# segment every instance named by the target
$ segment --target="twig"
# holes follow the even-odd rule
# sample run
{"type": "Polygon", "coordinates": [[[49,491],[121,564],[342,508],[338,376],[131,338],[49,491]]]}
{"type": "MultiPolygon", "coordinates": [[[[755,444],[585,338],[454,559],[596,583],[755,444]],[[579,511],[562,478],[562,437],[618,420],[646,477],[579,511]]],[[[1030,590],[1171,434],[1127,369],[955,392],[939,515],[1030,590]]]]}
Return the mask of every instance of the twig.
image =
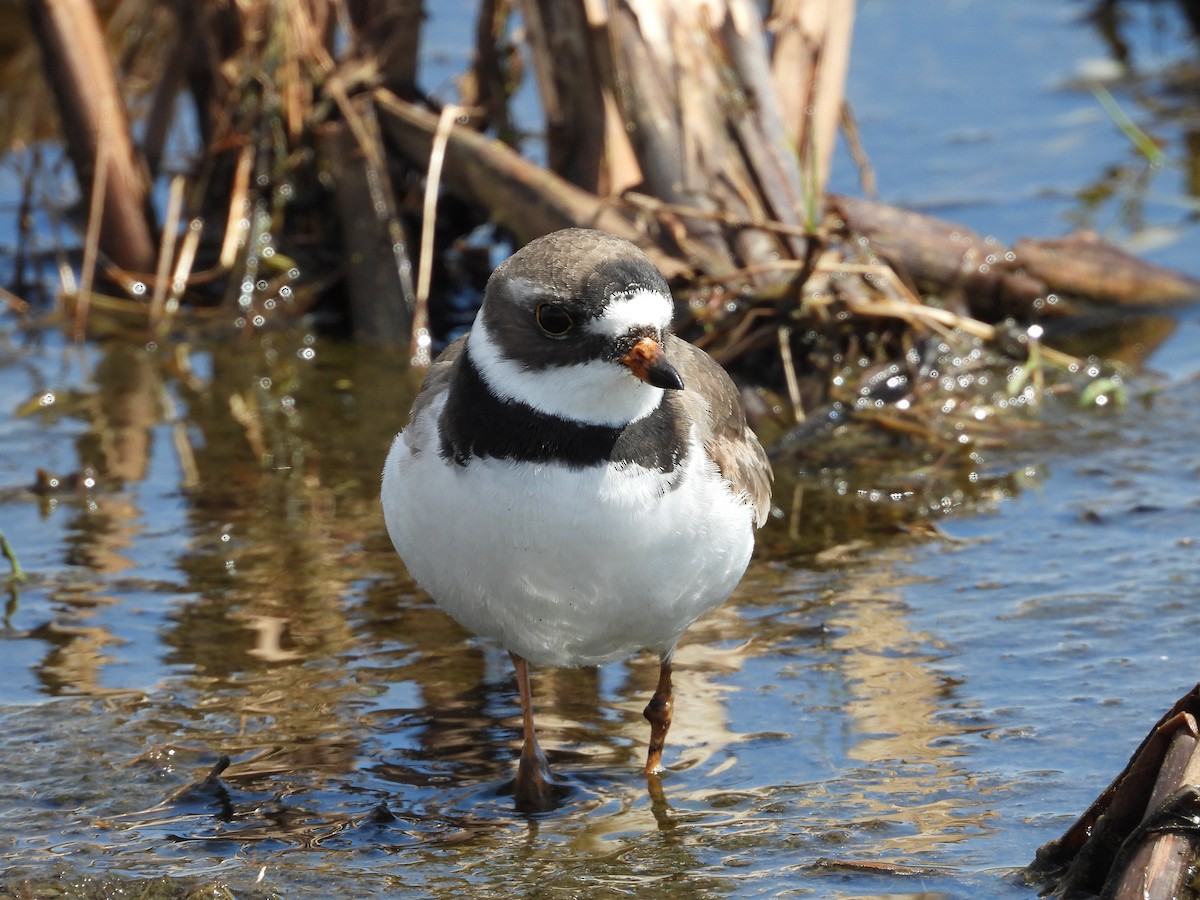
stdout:
{"type": "Polygon", "coordinates": [[[704,209],[684,204],[668,202],[638,192],[628,192],[618,199],[617,205],[625,205],[637,210],[654,214],[669,213],[676,216],[713,221],[734,228],[759,230],[786,236],[807,237],[811,236],[811,229],[806,226],[795,225],[769,218],[751,219],[741,216],[737,216],[724,211],[704,209]]]}
{"type": "Polygon", "coordinates": [[[29,308],[29,303],[2,286],[0,286],[0,298],[8,307],[13,312],[19,314],[25,313],[29,308]]]}
{"type": "Polygon", "coordinates": [[[859,172],[859,182],[865,195],[872,200],[878,200],[876,175],[863,143],[856,118],[848,101],[843,100],[840,113],[840,125],[847,148],[859,172]]]}
{"type": "Polygon", "coordinates": [[[804,421],[805,417],[790,341],[792,330],[791,326],[782,326],[777,330],[780,356],[784,369],[785,381],[793,411],[794,422],[799,423],[804,421]]]}

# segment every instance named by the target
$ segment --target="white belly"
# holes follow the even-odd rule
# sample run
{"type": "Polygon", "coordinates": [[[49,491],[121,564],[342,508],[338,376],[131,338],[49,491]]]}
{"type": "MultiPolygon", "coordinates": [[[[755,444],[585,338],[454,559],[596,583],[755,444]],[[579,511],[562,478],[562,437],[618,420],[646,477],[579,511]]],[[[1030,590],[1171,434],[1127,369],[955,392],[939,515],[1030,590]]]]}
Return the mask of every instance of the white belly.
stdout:
{"type": "Polygon", "coordinates": [[[558,464],[521,464],[492,459],[474,459],[466,468],[446,463],[432,446],[414,455],[404,433],[395,440],[384,468],[382,494],[387,529],[411,576],[454,618],[471,631],[499,640],[506,648],[541,666],[598,665],[646,647],[667,654],[689,623],[727,598],[745,570],[753,547],[752,512],[697,451],[690,453],[682,485],[664,492],[662,476],[634,466],[573,470],[558,464]]]}

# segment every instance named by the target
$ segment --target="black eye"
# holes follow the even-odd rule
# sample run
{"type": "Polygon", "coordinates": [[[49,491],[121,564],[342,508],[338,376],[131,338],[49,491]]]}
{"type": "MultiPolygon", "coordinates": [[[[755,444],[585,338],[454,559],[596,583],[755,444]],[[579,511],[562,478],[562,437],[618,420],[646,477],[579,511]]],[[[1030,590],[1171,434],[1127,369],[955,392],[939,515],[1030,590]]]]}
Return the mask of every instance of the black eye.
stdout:
{"type": "Polygon", "coordinates": [[[546,334],[553,337],[560,337],[566,334],[574,325],[573,319],[569,312],[558,305],[550,303],[543,303],[538,305],[535,311],[535,319],[540,329],[546,334]]]}

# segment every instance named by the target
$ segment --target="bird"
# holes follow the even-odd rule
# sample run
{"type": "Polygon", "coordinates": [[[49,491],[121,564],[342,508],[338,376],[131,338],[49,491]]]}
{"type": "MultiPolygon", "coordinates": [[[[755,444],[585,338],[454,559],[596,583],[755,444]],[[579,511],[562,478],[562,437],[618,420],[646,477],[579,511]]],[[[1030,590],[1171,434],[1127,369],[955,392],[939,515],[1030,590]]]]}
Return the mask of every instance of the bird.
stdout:
{"type": "Polygon", "coordinates": [[[520,700],[523,741],[512,792],[520,809],[554,809],[565,792],[551,774],[535,730],[530,667],[595,667],[648,649],[659,655],[659,680],[644,713],[651,726],[644,774],[657,780],[673,710],[672,662],[676,644],[690,624],[727,599],[748,567],[756,532],[769,517],[772,471],[767,455],[748,423],[739,390],[715,359],[670,331],[675,309],[669,284],[645,253],[630,241],[600,231],[570,227],[532,240],[493,270],[472,327],[434,360],[412,405],[409,422],[391,444],[382,475],[381,501],[388,534],[413,580],[466,630],[498,641],[511,655],[520,700]]]}

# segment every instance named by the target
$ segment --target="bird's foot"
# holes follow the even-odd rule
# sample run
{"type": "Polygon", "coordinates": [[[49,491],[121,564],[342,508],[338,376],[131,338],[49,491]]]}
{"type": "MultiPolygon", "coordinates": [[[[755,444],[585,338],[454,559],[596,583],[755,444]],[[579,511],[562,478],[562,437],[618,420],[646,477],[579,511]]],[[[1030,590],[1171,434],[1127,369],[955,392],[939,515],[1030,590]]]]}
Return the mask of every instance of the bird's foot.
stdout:
{"type": "Polygon", "coordinates": [[[565,786],[556,782],[553,777],[545,757],[540,748],[535,745],[532,749],[526,748],[521,755],[516,778],[513,784],[513,795],[518,811],[531,813],[547,812],[558,808],[569,791],[565,786]]]}

